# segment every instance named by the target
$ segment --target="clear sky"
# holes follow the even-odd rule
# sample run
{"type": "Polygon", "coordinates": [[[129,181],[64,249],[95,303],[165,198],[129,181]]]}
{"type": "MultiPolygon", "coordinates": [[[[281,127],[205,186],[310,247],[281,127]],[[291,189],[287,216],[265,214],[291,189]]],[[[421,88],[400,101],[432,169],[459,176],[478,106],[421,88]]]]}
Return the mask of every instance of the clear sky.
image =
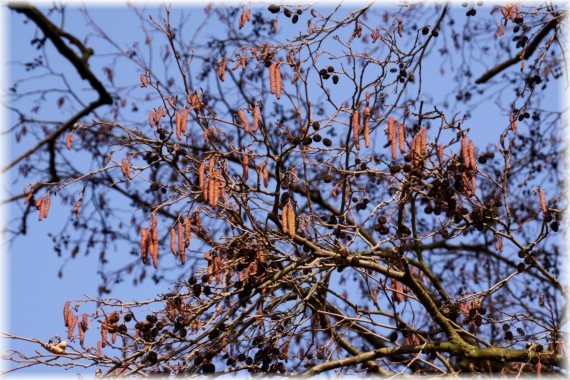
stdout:
{"type": "MultiPolygon", "coordinates": [[[[38,222],[34,217],[30,219],[29,234],[4,243],[8,277],[7,292],[8,298],[4,309],[7,320],[7,331],[16,335],[38,338],[47,342],[53,335],[64,335],[62,309],[65,301],[79,299],[86,295],[97,297],[98,277],[96,273],[99,267],[96,253],[70,261],[68,252],[64,251],[61,258],[56,255],[48,233],[57,234],[69,216],[70,209],[53,204],[48,221],[38,222]],[[63,266],[63,275],[60,279],[57,274],[63,266]]],[[[36,29],[31,23],[24,24],[22,15],[7,12],[3,26],[7,42],[2,63],[12,62],[6,67],[7,81],[11,83],[10,73],[21,78],[22,67],[13,62],[27,62],[37,55],[30,44],[36,29]]],[[[468,122],[471,130],[470,137],[481,147],[495,140],[504,127],[504,118],[494,104],[487,102],[478,105],[469,110],[472,117],[468,122]]],[[[113,38],[126,45],[141,39],[138,29],[129,25],[137,25],[130,11],[118,8],[96,8],[90,5],[92,15],[113,38]]],[[[147,281],[135,288],[127,281],[114,289],[112,296],[117,298],[136,299],[151,297],[167,290],[166,285],[157,286],[151,281],[147,281]]],[[[434,99],[452,90],[453,84],[442,78],[438,64],[430,57],[424,66],[423,87],[433,89],[434,99]]],[[[71,11],[66,20],[66,30],[81,37],[85,35],[84,20],[77,12],[71,11]]],[[[29,181],[11,177],[4,180],[3,187],[4,194],[16,194],[29,181]]],[[[5,143],[8,157],[17,157],[27,146],[15,144],[11,135],[5,143]]],[[[550,86],[547,97],[552,104],[544,105],[555,109],[562,98],[562,90],[554,86],[550,86]]],[[[58,369],[41,367],[28,369],[20,374],[61,373],[58,369]]],[[[117,262],[121,263],[121,255],[127,255],[130,248],[117,243],[116,251],[112,253],[117,262]]],[[[11,347],[30,351],[31,345],[22,343],[14,343],[11,347]]],[[[90,39],[87,44],[99,52],[97,39],[90,39]]],[[[3,131],[14,122],[13,115],[5,114],[9,123],[4,125],[3,131]]],[[[8,210],[13,216],[21,205],[13,204],[8,210]]],[[[115,73],[119,77],[123,76],[128,81],[128,73],[115,73]]],[[[95,74],[103,78],[103,72],[96,70],[95,74]]],[[[195,14],[201,13],[201,7],[196,7],[195,14]]],[[[464,13],[463,7],[452,11],[464,13]]],[[[145,111],[138,116],[144,117],[145,111]]],[[[58,117],[55,109],[54,118],[58,117]]],[[[433,54],[434,60],[438,54],[433,54]]],[[[87,373],[92,374],[92,368],[87,373]]]]}

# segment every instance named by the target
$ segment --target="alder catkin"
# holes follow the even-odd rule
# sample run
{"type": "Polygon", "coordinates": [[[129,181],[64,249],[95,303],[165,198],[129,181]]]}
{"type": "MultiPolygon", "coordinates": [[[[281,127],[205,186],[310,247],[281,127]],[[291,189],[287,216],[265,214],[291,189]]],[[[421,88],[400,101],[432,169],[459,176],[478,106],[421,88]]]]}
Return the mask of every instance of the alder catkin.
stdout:
{"type": "Polygon", "coordinates": [[[282,221],[281,219],[283,231],[285,234],[289,234],[289,231],[288,226],[289,228],[288,219],[288,215],[287,215],[289,210],[288,208],[288,204],[284,206],[282,210],[282,221]]]}
{"type": "Polygon", "coordinates": [[[444,148],[442,144],[438,144],[437,149],[437,155],[439,163],[439,164],[443,169],[444,161],[443,156],[443,152],[444,148]]]}
{"type": "Polygon", "coordinates": [[[252,130],[254,133],[258,131],[259,125],[260,115],[260,111],[258,107],[256,105],[253,110],[253,130],[252,130]]]}
{"type": "Polygon", "coordinates": [[[388,139],[390,143],[391,147],[391,153],[392,159],[396,159],[397,157],[397,153],[396,149],[397,149],[395,119],[391,116],[388,119],[388,139]]]}
{"type": "Polygon", "coordinates": [[[461,153],[463,160],[464,165],[467,167],[469,167],[469,158],[467,144],[467,140],[464,136],[461,140],[461,153]]]}
{"type": "Polygon", "coordinates": [[[249,157],[247,153],[245,151],[244,153],[242,162],[243,172],[243,179],[245,183],[248,180],[249,176],[249,157]]]}
{"type": "Polygon", "coordinates": [[[71,144],[74,140],[74,136],[72,132],[71,132],[67,135],[66,142],[66,146],[68,150],[71,150],[71,144]]]}
{"type": "Polygon", "coordinates": [[[152,129],[155,125],[155,112],[154,110],[149,113],[149,124],[152,129]]]}
{"type": "Polygon", "coordinates": [[[71,314],[69,322],[67,339],[70,340],[73,336],[73,332],[78,321],[79,317],[77,316],[72,316],[71,314]]]}
{"type": "Polygon", "coordinates": [[[106,325],[105,321],[101,326],[101,337],[102,335],[101,344],[102,347],[106,347],[107,343],[107,337],[108,331],[106,325]]]}
{"type": "Polygon", "coordinates": [[[295,212],[291,204],[288,205],[289,210],[287,214],[288,230],[288,232],[291,238],[294,238],[296,234],[296,220],[295,222],[296,217],[295,212]]]}
{"type": "Polygon", "coordinates": [[[183,255],[184,252],[186,247],[185,245],[184,228],[183,224],[179,222],[178,225],[178,248],[180,255],[183,255]]]}
{"type": "Polygon", "coordinates": [[[226,57],[220,61],[219,68],[218,72],[219,78],[222,82],[225,80],[225,71],[227,63],[226,57]]]}
{"type": "Polygon", "coordinates": [[[540,206],[543,213],[544,214],[548,213],[547,212],[547,207],[543,190],[540,188],[538,188],[538,193],[540,202],[540,206]]]}
{"type": "Polygon", "coordinates": [[[66,301],[64,305],[63,314],[64,322],[64,326],[67,327],[68,327],[69,321],[68,316],[68,312],[70,304],[70,301],[66,301]]]}
{"type": "Polygon", "coordinates": [[[472,140],[470,140],[468,144],[469,163],[471,168],[475,168],[476,166],[475,155],[474,144],[472,140]]]}
{"type": "Polygon", "coordinates": [[[144,264],[147,264],[149,251],[149,236],[148,229],[146,228],[141,228],[141,256],[144,264]]]}
{"type": "Polygon", "coordinates": [[[365,147],[368,148],[370,147],[370,128],[369,124],[371,115],[371,112],[369,107],[365,107],[363,113],[363,131],[365,143],[365,147]]]}
{"type": "Polygon", "coordinates": [[[103,356],[102,351],[102,341],[98,341],[97,344],[97,351],[98,357],[102,357],[103,356]]]}
{"type": "Polygon", "coordinates": [[[351,116],[351,122],[353,130],[353,133],[354,143],[357,150],[360,150],[360,143],[359,138],[361,126],[360,125],[360,112],[358,111],[354,111],[351,116]]]}
{"type": "Polygon", "coordinates": [[[425,158],[427,151],[427,130],[426,128],[422,128],[420,132],[421,133],[420,146],[420,152],[423,158],[424,156],[425,158]]]}
{"type": "Polygon", "coordinates": [[[265,188],[267,188],[269,183],[268,184],[269,180],[268,166],[266,162],[263,166],[263,183],[265,188]]]}
{"type": "Polygon", "coordinates": [[[202,191],[204,188],[204,184],[205,170],[206,166],[205,162],[202,162],[200,166],[198,171],[199,175],[199,187],[202,191]]]}
{"type": "Polygon", "coordinates": [[[279,100],[281,96],[282,84],[281,74],[280,69],[280,65],[276,65],[275,72],[275,84],[276,98],[279,100]]]}
{"type": "Polygon", "coordinates": [[[272,63],[269,67],[269,76],[270,90],[271,94],[275,94],[276,92],[276,85],[275,87],[276,81],[276,70],[275,63],[272,63]]]}
{"type": "Polygon", "coordinates": [[[174,225],[170,227],[170,249],[174,256],[177,256],[178,254],[177,250],[176,249],[176,232],[174,226],[174,225]]]}
{"type": "Polygon", "coordinates": [[[183,134],[185,134],[187,130],[187,124],[189,112],[190,110],[186,108],[182,111],[181,116],[181,122],[180,127],[182,135],[183,134]]]}
{"type": "Polygon", "coordinates": [[[184,237],[185,247],[189,247],[190,243],[191,235],[192,232],[191,227],[191,220],[190,216],[187,216],[184,222],[185,232],[184,237]]]}
{"type": "Polygon", "coordinates": [[[405,128],[404,124],[400,123],[398,123],[398,130],[399,148],[401,153],[404,154],[405,152],[405,128]]]}
{"type": "Polygon", "coordinates": [[[249,123],[246,117],[243,109],[240,109],[238,112],[238,117],[240,120],[242,124],[242,126],[245,132],[249,132],[249,123]]]}
{"type": "Polygon", "coordinates": [[[178,140],[180,140],[182,139],[181,122],[181,112],[182,111],[178,110],[175,112],[176,130],[176,135],[178,140]]]}

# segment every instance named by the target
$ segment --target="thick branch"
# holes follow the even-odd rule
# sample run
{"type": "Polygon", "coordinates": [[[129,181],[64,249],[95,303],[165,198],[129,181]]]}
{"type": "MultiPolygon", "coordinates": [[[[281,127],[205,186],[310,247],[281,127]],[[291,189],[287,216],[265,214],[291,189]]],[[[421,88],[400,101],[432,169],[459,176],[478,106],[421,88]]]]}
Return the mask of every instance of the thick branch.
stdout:
{"type": "Polygon", "coordinates": [[[551,19],[540,31],[527,46],[527,47],[513,57],[497,65],[485,73],[474,82],[477,84],[485,83],[496,75],[505,70],[511,66],[516,64],[522,60],[530,57],[537,48],[539,44],[548,34],[548,33],[558,25],[562,16],[558,17],[558,16],[551,19]]]}

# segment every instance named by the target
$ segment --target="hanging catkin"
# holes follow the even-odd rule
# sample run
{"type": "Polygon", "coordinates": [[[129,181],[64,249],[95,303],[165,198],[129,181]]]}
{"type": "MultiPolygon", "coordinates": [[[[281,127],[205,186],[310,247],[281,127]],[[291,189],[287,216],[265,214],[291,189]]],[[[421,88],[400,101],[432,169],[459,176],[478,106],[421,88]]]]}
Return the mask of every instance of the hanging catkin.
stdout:
{"type": "Polygon", "coordinates": [[[275,94],[276,92],[276,68],[275,63],[272,63],[269,67],[269,72],[270,90],[271,94],[275,94]]]}
{"type": "Polygon", "coordinates": [[[191,227],[191,220],[190,216],[187,216],[184,222],[185,231],[184,236],[185,248],[189,247],[190,243],[191,235],[192,232],[191,227]]]}
{"type": "Polygon", "coordinates": [[[176,247],[176,231],[173,224],[173,226],[170,227],[170,249],[174,256],[177,256],[178,254],[176,247]]]}
{"type": "Polygon", "coordinates": [[[472,140],[470,140],[468,144],[469,163],[471,168],[476,168],[474,144],[472,140]]]}
{"type": "Polygon", "coordinates": [[[154,216],[151,222],[150,243],[150,253],[153,261],[153,265],[155,269],[158,269],[158,256],[159,246],[157,223],[157,218],[155,217],[154,216]]]}
{"type": "Polygon", "coordinates": [[[185,250],[186,246],[185,245],[184,228],[183,224],[180,222],[178,222],[178,248],[181,259],[183,255],[185,255],[185,250]]]}
{"type": "Polygon", "coordinates": [[[141,228],[141,257],[142,259],[144,264],[146,264],[148,260],[149,248],[149,236],[148,229],[146,228],[141,228]]]}
{"type": "Polygon", "coordinates": [[[252,132],[257,132],[259,127],[260,112],[258,107],[256,105],[253,110],[253,128],[252,132]]]}
{"type": "Polygon", "coordinates": [[[248,180],[249,176],[249,157],[246,151],[245,153],[244,151],[242,163],[243,171],[243,181],[245,182],[248,180]]]}
{"type": "Polygon", "coordinates": [[[405,152],[405,128],[404,124],[400,123],[398,123],[398,130],[399,148],[401,153],[404,154],[405,152]]]}
{"type": "Polygon", "coordinates": [[[392,159],[396,159],[397,157],[397,151],[396,130],[396,122],[395,120],[391,115],[388,120],[388,139],[391,145],[391,153],[392,159]]]}
{"type": "Polygon", "coordinates": [[[225,71],[227,63],[227,59],[225,58],[224,58],[220,61],[218,73],[219,77],[220,80],[223,81],[225,80],[225,71]]]}
{"type": "Polygon", "coordinates": [[[275,84],[276,98],[279,100],[281,96],[282,84],[281,74],[280,69],[280,65],[276,65],[275,72],[275,84]]]}
{"type": "Polygon", "coordinates": [[[353,133],[354,143],[357,150],[360,150],[360,143],[359,138],[361,126],[360,125],[360,112],[358,111],[354,111],[351,115],[351,122],[353,130],[353,133]]]}
{"type": "Polygon", "coordinates": [[[538,192],[540,202],[540,206],[543,213],[544,214],[548,213],[547,212],[547,207],[543,190],[540,188],[539,187],[538,192]]]}
{"type": "Polygon", "coordinates": [[[439,163],[439,165],[443,168],[444,163],[443,156],[443,152],[444,148],[442,144],[438,144],[437,149],[437,155],[439,163]]]}
{"type": "Polygon", "coordinates": [[[189,113],[190,110],[186,108],[185,109],[181,111],[181,121],[180,126],[181,134],[185,134],[187,130],[187,121],[189,113]]]}
{"type": "Polygon", "coordinates": [[[469,158],[467,144],[467,140],[464,136],[461,140],[461,153],[464,165],[467,167],[469,167],[469,158]]]}
{"type": "Polygon", "coordinates": [[[199,188],[202,190],[204,190],[204,184],[205,170],[206,166],[205,162],[202,162],[200,166],[198,171],[199,173],[199,188]]]}
{"type": "Polygon", "coordinates": [[[285,234],[289,234],[289,232],[288,225],[289,227],[288,219],[288,215],[287,215],[289,210],[288,208],[288,204],[284,206],[282,210],[282,221],[281,219],[283,231],[285,234]]]}
{"type": "Polygon", "coordinates": [[[368,148],[370,147],[370,122],[371,112],[369,107],[365,107],[363,113],[363,131],[365,143],[365,147],[368,148]]]}
{"type": "Polygon", "coordinates": [[[249,123],[246,117],[243,109],[240,109],[238,112],[238,117],[240,120],[242,124],[242,126],[245,132],[249,132],[249,123]]]}

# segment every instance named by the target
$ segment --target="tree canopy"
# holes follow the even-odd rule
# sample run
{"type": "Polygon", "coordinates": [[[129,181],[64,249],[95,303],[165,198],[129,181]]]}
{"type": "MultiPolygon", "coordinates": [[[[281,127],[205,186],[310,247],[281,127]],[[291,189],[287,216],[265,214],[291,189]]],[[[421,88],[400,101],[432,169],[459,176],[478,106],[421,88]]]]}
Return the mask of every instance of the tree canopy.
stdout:
{"type": "Polygon", "coordinates": [[[25,3],[8,4],[14,22],[26,22],[36,35],[24,49],[36,50],[37,59],[19,63],[8,89],[8,111],[15,121],[5,132],[17,141],[22,153],[12,154],[1,170],[17,177],[8,203],[21,205],[5,232],[17,239],[33,238],[32,217],[50,224],[50,212],[68,215],[52,247],[62,259],[82,260],[82,253],[96,252],[100,266],[96,270],[100,282],[98,298],[71,299],[64,304],[60,326],[54,326],[52,341],[4,332],[5,339],[31,342],[28,350],[8,350],[2,356],[14,364],[9,372],[37,365],[79,369],[102,376],[210,374],[274,374],[297,375],[374,373],[382,376],[478,374],[482,376],[529,373],[564,376],[567,295],[561,267],[564,254],[560,234],[566,203],[563,187],[563,121],[567,114],[556,97],[567,82],[563,23],[567,10],[553,2],[486,5],[480,2],[421,4],[403,3],[320,6],[316,4],[214,4],[188,9],[175,5],[116,8],[105,10],[57,5],[40,9],[25,3]],[[115,288],[154,282],[160,290],[142,299],[114,298],[115,288]]]}

